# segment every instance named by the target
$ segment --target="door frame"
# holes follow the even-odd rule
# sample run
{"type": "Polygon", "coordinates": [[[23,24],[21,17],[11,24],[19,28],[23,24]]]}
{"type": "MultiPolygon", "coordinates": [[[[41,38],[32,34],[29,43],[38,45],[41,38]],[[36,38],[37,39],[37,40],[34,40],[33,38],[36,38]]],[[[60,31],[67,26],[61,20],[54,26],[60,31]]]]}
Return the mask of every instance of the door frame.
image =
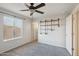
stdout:
{"type": "Polygon", "coordinates": [[[78,34],[79,36],[78,31],[78,21],[79,23],[78,16],[78,10],[72,14],[72,56],[78,56],[78,38],[79,40],[78,34]],[[74,25],[77,28],[75,30],[77,31],[74,31],[74,25]],[[74,15],[77,15],[75,17],[77,18],[75,19],[74,19],[74,15]],[[75,23],[77,24],[75,24],[74,23],[75,20],[75,23]],[[75,39],[74,37],[75,34],[75,39]]]}

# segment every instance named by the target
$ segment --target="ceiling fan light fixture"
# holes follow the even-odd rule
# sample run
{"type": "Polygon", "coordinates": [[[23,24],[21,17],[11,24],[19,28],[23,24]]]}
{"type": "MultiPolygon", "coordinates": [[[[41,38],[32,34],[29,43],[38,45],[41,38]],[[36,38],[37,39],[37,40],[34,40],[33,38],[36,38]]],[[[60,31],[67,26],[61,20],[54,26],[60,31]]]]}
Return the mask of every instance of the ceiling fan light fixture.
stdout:
{"type": "Polygon", "coordinates": [[[30,12],[33,13],[36,11],[34,9],[30,9],[30,12]]]}

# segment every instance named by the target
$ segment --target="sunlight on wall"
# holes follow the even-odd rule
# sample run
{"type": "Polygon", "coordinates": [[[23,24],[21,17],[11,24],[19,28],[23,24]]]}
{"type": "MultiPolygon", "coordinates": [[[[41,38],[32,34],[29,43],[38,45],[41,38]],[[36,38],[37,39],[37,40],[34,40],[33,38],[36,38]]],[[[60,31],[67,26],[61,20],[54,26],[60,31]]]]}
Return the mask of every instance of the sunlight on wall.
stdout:
{"type": "Polygon", "coordinates": [[[37,31],[38,27],[38,23],[37,22],[33,22],[34,29],[36,29],[37,31]]]}

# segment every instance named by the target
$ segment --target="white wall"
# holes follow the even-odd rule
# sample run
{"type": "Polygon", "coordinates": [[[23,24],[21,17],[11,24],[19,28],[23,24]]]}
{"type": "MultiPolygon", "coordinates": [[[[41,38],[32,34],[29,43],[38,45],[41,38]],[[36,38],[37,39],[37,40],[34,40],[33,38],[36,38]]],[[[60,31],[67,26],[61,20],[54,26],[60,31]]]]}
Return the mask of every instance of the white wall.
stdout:
{"type": "Polygon", "coordinates": [[[66,19],[66,49],[68,50],[71,55],[72,55],[72,15],[69,15],[66,19]]]}
{"type": "Polygon", "coordinates": [[[24,20],[24,29],[23,38],[12,40],[4,42],[6,41],[2,41],[4,40],[3,37],[4,37],[3,34],[3,16],[4,15],[0,14],[0,53],[4,52],[17,47],[32,41],[31,38],[31,20],[27,18],[28,19],[24,20]]]}
{"type": "MultiPolygon", "coordinates": [[[[38,40],[39,42],[51,45],[55,46],[64,47],[65,47],[65,18],[64,17],[60,17],[60,27],[57,28],[53,31],[48,31],[48,34],[47,35],[43,34],[41,36],[40,31],[40,23],[39,25],[38,36],[38,40]]],[[[55,19],[51,17],[50,17],[49,19],[55,19]]],[[[58,18],[57,16],[56,18],[58,18]]],[[[43,20],[43,19],[42,18],[42,20],[43,20]]]]}

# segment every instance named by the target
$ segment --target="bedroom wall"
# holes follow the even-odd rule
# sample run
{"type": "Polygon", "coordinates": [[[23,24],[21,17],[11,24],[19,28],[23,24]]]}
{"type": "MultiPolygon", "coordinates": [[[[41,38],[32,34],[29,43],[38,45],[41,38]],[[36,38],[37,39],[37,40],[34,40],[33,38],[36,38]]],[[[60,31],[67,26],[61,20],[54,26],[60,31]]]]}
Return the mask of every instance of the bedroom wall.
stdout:
{"type": "Polygon", "coordinates": [[[65,18],[63,17],[48,17],[44,19],[40,19],[38,22],[39,26],[38,33],[38,41],[41,43],[43,43],[51,45],[60,47],[64,47],[65,49],[65,18]],[[57,28],[53,31],[48,31],[48,34],[47,35],[43,34],[40,34],[40,20],[44,20],[47,19],[45,20],[49,19],[47,20],[53,19],[57,19],[55,18],[60,18],[60,27],[57,28]]]}

